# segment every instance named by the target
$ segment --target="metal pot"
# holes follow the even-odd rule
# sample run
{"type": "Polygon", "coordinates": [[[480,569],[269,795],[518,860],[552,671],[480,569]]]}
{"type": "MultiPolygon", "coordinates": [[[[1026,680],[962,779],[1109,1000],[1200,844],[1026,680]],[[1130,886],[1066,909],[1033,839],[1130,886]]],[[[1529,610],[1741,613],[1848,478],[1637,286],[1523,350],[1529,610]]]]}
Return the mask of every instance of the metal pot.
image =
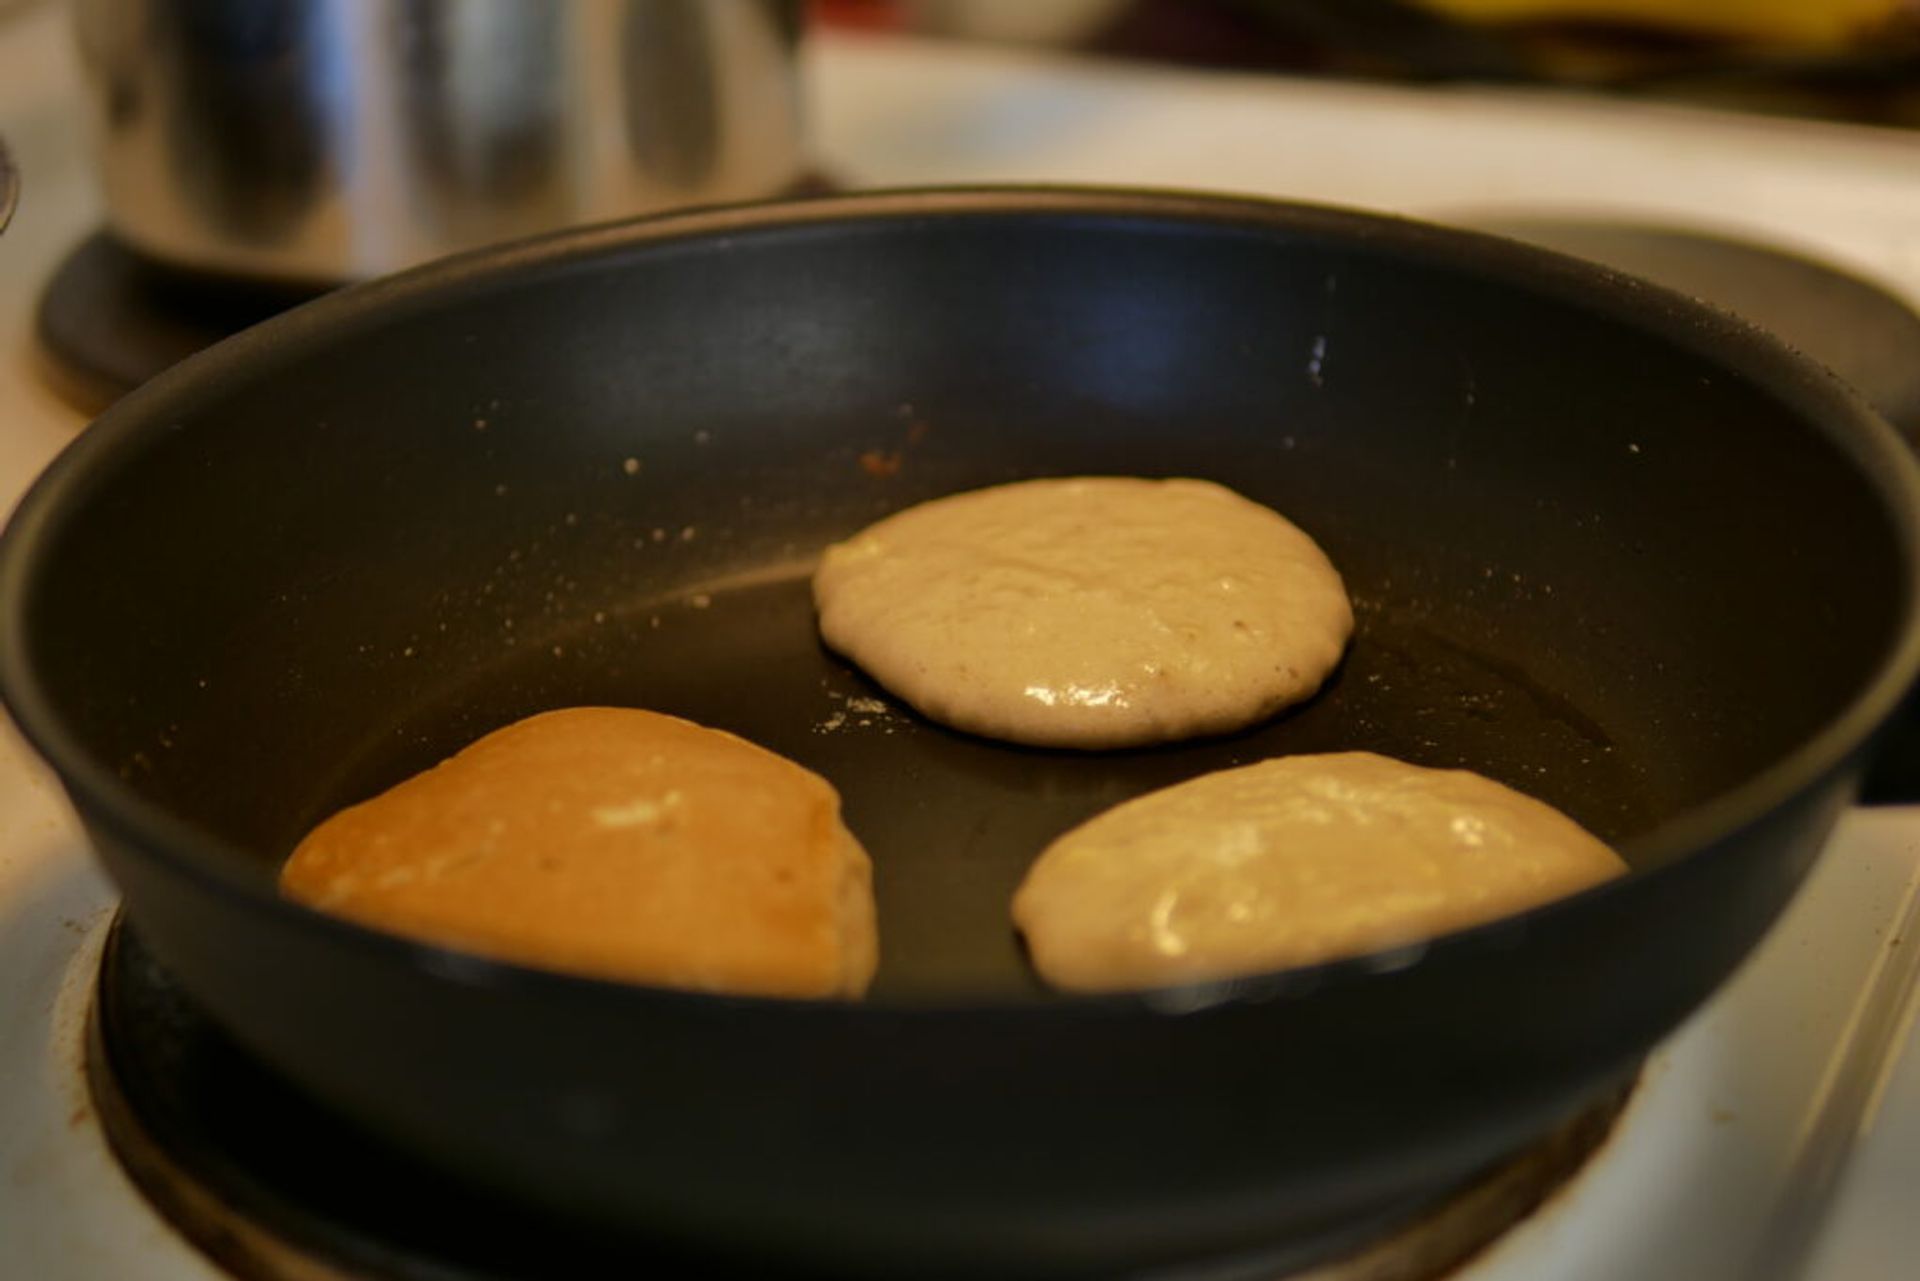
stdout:
{"type": "Polygon", "coordinates": [[[224,274],[323,284],[361,278],[500,239],[673,206],[762,197],[790,188],[803,170],[795,55],[801,20],[796,0],[232,0],[79,0],[76,19],[97,125],[98,157],[111,229],[125,242],[156,260],[224,274]]]}

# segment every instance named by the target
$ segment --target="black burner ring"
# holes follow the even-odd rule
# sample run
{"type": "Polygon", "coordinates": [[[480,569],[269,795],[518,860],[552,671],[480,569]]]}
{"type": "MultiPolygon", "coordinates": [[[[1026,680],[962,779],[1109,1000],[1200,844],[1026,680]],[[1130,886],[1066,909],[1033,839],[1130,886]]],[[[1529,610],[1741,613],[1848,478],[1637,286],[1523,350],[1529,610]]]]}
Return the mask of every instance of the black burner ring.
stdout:
{"type": "MultiPolygon", "coordinates": [[[[87,1078],[113,1152],[158,1211],[215,1262],[245,1281],[529,1281],[557,1276],[766,1277],[764,1263],[748,1269],[665,1249],[656,1243],[600,1236],[461,1185],[378,1142],[314,1104],[245,1054],[200,1012],[121,918],[109,929],[89,1032],[87,1078]]],[[[1256,1255],[1210,1260],[1153,1275],[1155,1281],[1249,1281],[1293,1274],[1301,1281],[1418,1281],[1443,1275],[1534,1209],[1603,1144],[1627,1098],[1624,1090],[1467,1186],[1380,1208],[1310,1241],[1292,1241],[1256,1255]]]]}
{"type": "Polygon", "coordinates": [[[83,239],[60,263],[41,296],[36,316],[36,337],[51,380],[63,396],[88,412],[96,412],[163,370],[214,343],[325,291],[324,286],[284,286],[226,279],[163,266],[132,251],[104,230],[83,239]]]}

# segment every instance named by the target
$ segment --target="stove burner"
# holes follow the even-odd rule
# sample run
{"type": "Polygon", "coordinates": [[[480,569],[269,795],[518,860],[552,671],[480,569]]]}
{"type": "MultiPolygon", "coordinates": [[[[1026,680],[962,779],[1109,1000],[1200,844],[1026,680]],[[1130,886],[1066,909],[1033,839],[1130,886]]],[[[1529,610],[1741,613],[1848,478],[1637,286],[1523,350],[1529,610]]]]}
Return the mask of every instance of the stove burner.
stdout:
{"type": "Polygon", "coordinates": [[[299,287],[231,280],[165,267],[132,251],[103,230],[84,238],[63,260],[41,296],[36,318],[36,334],[50,380],[63,397],[92,414],[154,375],[215,342],[325,291],[322,286],[299,287]]]}
{"type": "MultiPolygon", "coordinates": [[[[524,1281],[560,1275],[732,1276],[722,1264],[622,1238],[596,1236],[459,1185],[341,1124],[247,1057],[200,1013],[122,919],[114,922],[105,947],[88,1039],[88,1081],[110,1145],[128,1173],[162,1215],[216,1263],[244,1281],[524,1281]]],[[[1322,1240],[1152,1274],[1155,1281],[1271,1281],[1304,1258],[1320,1259],[1293,1281],[1427,1281],[1445,1274],[1537,1207],[1603,1144],[1626,1100],[1622,1089],[1540,1142],[1468,1183],[1412,1207],[1395,1204],[1322,1240]]]]}
{"type": "MultiPolygon", "coordinates": [[[[61,262],[41,296],[36,319],[36,333],[48,379],[63,397],[87,413],[96,413],[163,370],[210,345],[328,290],[327,283],[287,284],[231,278],[167,266],[134,251],[103,229],[84,238],[61,262]]],[[[828,194],[844,188],[825,174],[811,173],[800,178],[785,195],[793,199],[828,194]]]]}

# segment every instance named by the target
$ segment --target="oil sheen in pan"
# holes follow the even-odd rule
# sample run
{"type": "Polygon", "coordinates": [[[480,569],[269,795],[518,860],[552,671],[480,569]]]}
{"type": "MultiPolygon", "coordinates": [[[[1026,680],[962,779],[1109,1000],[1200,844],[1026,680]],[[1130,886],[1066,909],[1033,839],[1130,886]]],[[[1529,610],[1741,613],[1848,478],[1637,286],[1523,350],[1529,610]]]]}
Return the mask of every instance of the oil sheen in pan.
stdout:
{"type": "Polygon", "coordinates": [[[1206,772],[1283,753],[1365,748],[1425,764],[1474,768],[1558,806],[1607,840],[1617,841],[1649,827],[1660,812],[1638,761],[1574,703],[1532,682],[1519,664],[1447,641],[1409,612],[1360,601],[1358,633],[1345,661],[1315,699],[1243,734],[1112,754],[1026,749],[964,735],[925,722],[818,642],[804,562],[716,580],[626,609],[596,613],[562,633],[524,637],[496,665],[460,677],[396,719],[390,731],[313,800],[313,818],[396,782],[500,724],[549,707],[577,704],[642,705],[736,732],[821,772],[841,790],[848,822],[873,854],[883,947],[875,995],[940,997],[1038,992],[1007,919],[1008,900],[1032,859],[1058,833],[1123,799],[1206,772]]]}

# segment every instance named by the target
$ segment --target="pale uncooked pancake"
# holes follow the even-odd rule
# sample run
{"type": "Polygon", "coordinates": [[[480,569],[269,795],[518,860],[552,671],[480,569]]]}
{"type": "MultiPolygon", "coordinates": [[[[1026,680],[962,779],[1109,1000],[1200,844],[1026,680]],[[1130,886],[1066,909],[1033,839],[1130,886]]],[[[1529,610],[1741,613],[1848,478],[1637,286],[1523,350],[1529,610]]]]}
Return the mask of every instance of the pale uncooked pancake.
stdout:
{"type": "Polygon", "coordinates": [[[327,911],[400,934],[523,964],[600,977],[709,991],[792,996],[859,995],[873,978],[877,951],[870,863],[839,819],[839,796],[828,783],[803,767],[736,737],[673,717],[633,709],[573,708],[534,716],[487,735],[441,764],[325,821],[301,842],[280,873],[282,893],[327,911]]]}
{"type": "Polygon", "coordinates": [[[954,495],[906,509],[829,548],[813,581],[825,641],[930,718],[982,735],[1035,745],[1111,748],[1236,730],[1312,694],[1338,662],[1354,623],[1341,577],[1310,537],[1276,513],[1209,481],[1100,477],[1029,481],[954,495]]]}
{"type": "Polygon", "coordinates": [[[1535,906],[1618,875],[1626,869],[1617,854],[1555,809],[1473,772],[1421,768],[1369,752],[1284,757],[1214,773],[1123,803],[1062,836],[1042,853],[1013,898],[1013,915],[1040,975],[1059,988],[1115,991],[1222,978],[1390,949],[1535,906]]]}

